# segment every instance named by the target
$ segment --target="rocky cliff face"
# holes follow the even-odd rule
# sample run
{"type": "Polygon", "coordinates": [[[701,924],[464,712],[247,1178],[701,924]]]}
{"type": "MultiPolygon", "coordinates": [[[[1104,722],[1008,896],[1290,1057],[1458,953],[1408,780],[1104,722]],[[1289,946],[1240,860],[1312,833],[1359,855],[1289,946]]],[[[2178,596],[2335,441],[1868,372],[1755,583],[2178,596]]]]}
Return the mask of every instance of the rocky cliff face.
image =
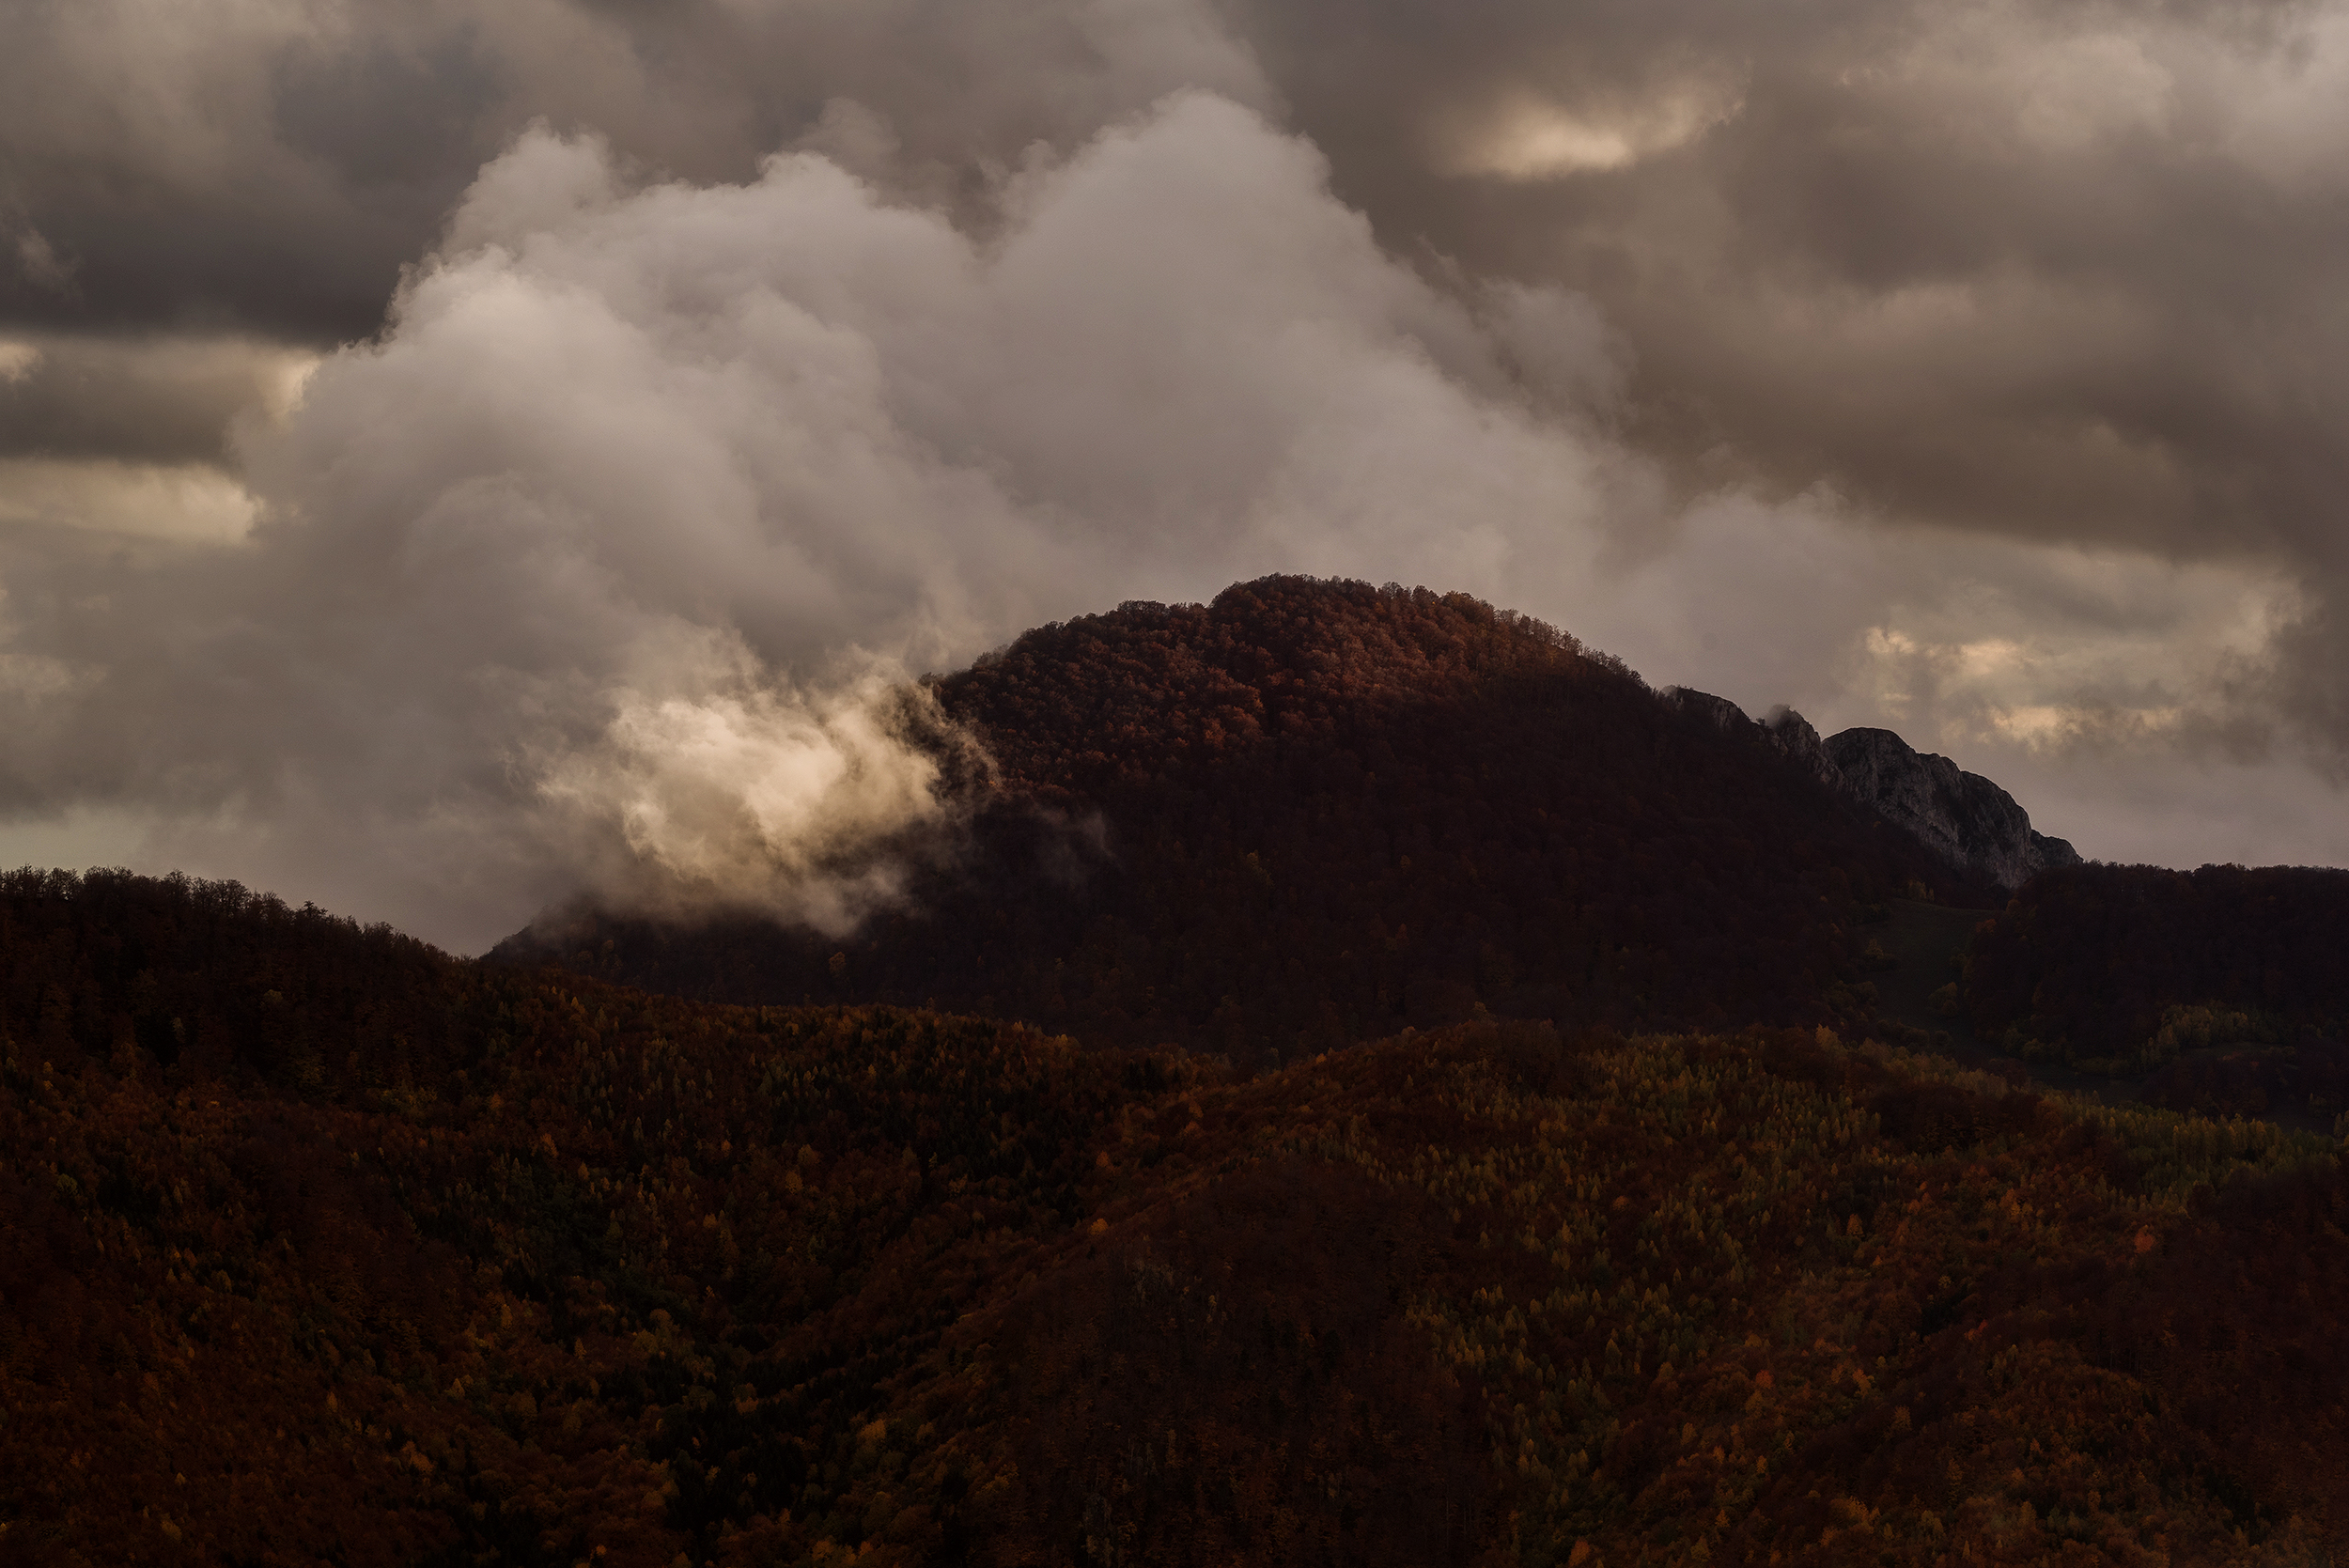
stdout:
{"type": "Polygon", "coordinates": [[[1901,824],[1947,859],[2012,889],[2048,867],[2079,864],[2082,859],[2068,842],[2032,831],[2027,812],[2003,789],[1981,775],[1962,771],[1951,758],[1917,752],[1893,731],[1855,727],[1825,740],[1825,753],[1841,775],[1841,788],[1855,800],[1901,824]]]}
{"type": "Polygon", "coordinates": [[[1782,706],[1773,708],[1760,722],[1752,719],[1739,706],[1728,699],[1685,687],[1664,688],[1661,697],[1683,712],[1728,734],[1739,734],[1763,740],[1834,790],[1845,791],[1840,769],[1828,754],[1818,732],[1798,712],[1782,706]]]}
{"type": "Polygon", "coordinates": [[[1870,728],[1849,729],[1825,740],[1799,713],[1781,706],[1757,723],[1729,700],[1686,688],[1672,688],[1663,696],[1682,710],[1729,733],[1750,733],[1864,809],[1904,827],[1952,864],[2012,890],[2044,868],[2081,863],[2070,843],[2033,831],[2025,810],[1991,780],[1961,769],[1950,758],[1917,752],[1892,731],[1870,728]]]}
{"type": "Polygon", "coordinates": [[[1771,709],[1760,725],[1772,744],[1831,788],[1845,790],[1845,783],[1815,728],[1797,711],[1782,706],[1771,709]]]}

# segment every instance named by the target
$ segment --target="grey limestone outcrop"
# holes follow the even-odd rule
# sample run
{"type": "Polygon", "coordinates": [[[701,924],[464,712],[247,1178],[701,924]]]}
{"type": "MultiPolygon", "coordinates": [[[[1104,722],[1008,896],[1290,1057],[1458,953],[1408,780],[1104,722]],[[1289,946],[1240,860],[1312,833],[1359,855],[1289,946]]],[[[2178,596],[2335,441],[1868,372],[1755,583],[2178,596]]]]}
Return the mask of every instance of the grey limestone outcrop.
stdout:
{"type": "Polygon", "coordinates": [[[1829,787],[1843,791],[1846,787],[1840,769],[1814,727],[1797,711],[1782,706],[1772,708],[1761,723],[1761,728],[1773,745],[1829,787]]]}
{"type": "Polygon", "coordinates": [[[1735,703],[1716,695],[1683,687],[1670,687],[1660,693],[1666,702],[1722,732],[1757,737],[1782,753],[1832,788],[1843,789],[1841,776],[1817,732],[1799,713],[1782,706],[1770,710],[1763,721],[1755,722],[1735,703]]]}
{"type": "Polygon", "coordinates": [[[1682,687],[1665,689],[1662,696],[1679,708],[1727,733],[1744,733],[1753,728],[1753,722],[1739,706],[1725,698],[1682,687]]]}
{"type": "Polygon", "coordinates": [[[1781,706],[1757,723],[1730,700],[1685,688],[1669,688],[1661,694],[1672,706],[1727,733],[1750,735],[1765,741],[1837,792],[1908,831],[1954,866],[2014,889],[2044,868],[2079,863],[2081,858],[2068,842],[2032,831],[2028,814],[2008,793],[1987,778],[1963,770],[1950,758],[1918,752],[1892,731],[1871,728],[1849,729],[1824,739],[1799,713],[1781,706]]]}
{"type": "Polygon", "coordinates": [[[2024,808],[1991,780],[1961,769],[1948,757],[1917,752],[1893,731],[1854,727],[1826,740],[1825,751],[1842,774],[1844,793],[1905,827],[1950,861],[2012,890],[2046,868],[2080,863],[2081,858],[2068,842],[2035,831],[2024,808]]]}

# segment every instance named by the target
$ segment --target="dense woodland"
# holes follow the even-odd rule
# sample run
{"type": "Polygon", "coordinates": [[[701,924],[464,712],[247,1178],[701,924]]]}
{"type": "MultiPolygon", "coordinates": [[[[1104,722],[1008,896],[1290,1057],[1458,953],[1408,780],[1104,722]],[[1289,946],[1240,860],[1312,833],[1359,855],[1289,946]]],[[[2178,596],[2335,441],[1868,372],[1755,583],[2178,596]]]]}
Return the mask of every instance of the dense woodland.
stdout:
{"type": "Polygon", "coordinates": [[[1193,1055],[1087,1047],[1015,1024],[887,1009],[734,1008],[661,998],[558,972],[484,967],[216,884],[22,873],[0,880],[0,1560],[40,1562],[994,1563],[2314,1561],[2340,1546],[2349,1516],[2349,1358],[2331,1316],[2349,1281],[2349,1195],[2337,1143],[2253,1124],[2086,1108],[1816,1028],[1635,1036],[1501,1022],[1421,1032],[1250,1075],[1193,1055]]]}
{"type": "Polygon", "coordinates": [[[1206,607],[1142,604],[1041,629],[935,688],[944,712],[993,762],[963,776],[957,852],[918,876],[907,903],[839,942],[751,919],[688,928],[572,909],[504,944],[499,954],[701,999],[744,1002],[894,1002],[1021,1018],[1095,1041],[1188,1047],[1265,1063],[1416,1027],[1487,1017],[1548,1019],[1564,1028],[1837,1022],[1863,1015],[1868,909],[1904,889],[1988,907],[1994,891],[1966,882],[1901,830],[1867,819],[1755,734],[1729,735],[1557,630],[1462,596],[1292,577],[1236,585],[1206,607]]]}
{"type": "Polygon", "coordinates": [[[2257,1115],[2290,1108],[2324,1121],[2349,1108],[2349,870],[2211,866],[2186,873],[2155,867],[2092,864],[2044,874],[1977,932],[1964,960],[1963,999],[1976,1030],[2015,1054],[2119,1075],[2154,1073],[2147,1097],[2183,1109],[2257,1115]]]}

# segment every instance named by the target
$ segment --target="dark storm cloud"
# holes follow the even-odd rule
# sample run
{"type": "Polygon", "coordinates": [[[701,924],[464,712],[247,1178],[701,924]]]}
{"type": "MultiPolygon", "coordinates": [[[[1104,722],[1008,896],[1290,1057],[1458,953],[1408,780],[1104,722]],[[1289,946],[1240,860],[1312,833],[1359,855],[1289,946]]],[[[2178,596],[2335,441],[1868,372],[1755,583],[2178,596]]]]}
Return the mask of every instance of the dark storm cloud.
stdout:
{"type": "Polygon", "coordinates": [[[320,0],[230,0],[163,9],[86,0],[28,0],[0,13],[0,207],[19,264],[0,264],[0,321],[52,329],[222,326],[327,344],[374,332],[402,267],[414,261],[474,172],[533,119],[598,132],[649,169],[704,181],[750,178],[759,158],[810,132],[834,99],[855,100],[886,118],[895,171],[937,194],[969,195],[1040,140],[1066,151],[1107,123],[1188,84],[1252,98],[1257,89],[1245,53],[1190,7],[988,0],[966,4],[584,4],[568,0],[397,0],[353,8],[320,0]]]}
{"type": "Polygon", "coordinates": [[[1280,3],[1249,13],[1302,126],[1334,159],[1339,193],[1364,205],[1394,244],[1431,243],[1478,270],[1563,280],[1594,292],[1634,337],[1651,430],[1690,454],[1734,441],[1739,458],[1788,486],[1831,474],[1901,515],[2173,548],[2265,548],[2303,533],[2292,520],[2334,488],[2345,364],[2338,271],[2349,245],[2341,115],[2324,101],[2342,81],[2340,29],[2315,6],[1514,6],[1330,8],[1280,3]],[[1642,106],[1679,94],[1715,113],[1703,129],[1615,167],[1573,166],[1515,179],[1490,168],[1518,100],[1602,124],[1638,124],[1642,106]],[[2297,90],[2321,124],[2262,128],[2258,98],[2297,90]]]}
{"type": "Polygon", "coordinates": [[[1288,111],[1399,255],[1450,256],[1470,272],[1564,284],[1598,299],[1633,350],[1633,429],[1692,491],[1744,478],[1790,493],[1823,481],[1889,517],[2201,555],[2284,555],[2321,572],[2340,519],[2349,325],[2335,281],[2349,243],[2340,13],[2316,4],[1667,4],[1226,1],[1221,18],[1185,5],[1046,0],[853,5],[583,4],[213,5],[172,26],[122,7],[43,0],[1,20],[0,137],[10,152],[0,200],[31,260],[0,269],[0,319],[32,326],[225,325],[321,344],[365,334],[473,173],[533,118],[597,131],[647,169],[700,181],[747,179],[764,154],[804,138],[885,185],[987,220],[987,192],[1038,142],[1062,151],[1176,85],[1202,85],[1288,111]]]}

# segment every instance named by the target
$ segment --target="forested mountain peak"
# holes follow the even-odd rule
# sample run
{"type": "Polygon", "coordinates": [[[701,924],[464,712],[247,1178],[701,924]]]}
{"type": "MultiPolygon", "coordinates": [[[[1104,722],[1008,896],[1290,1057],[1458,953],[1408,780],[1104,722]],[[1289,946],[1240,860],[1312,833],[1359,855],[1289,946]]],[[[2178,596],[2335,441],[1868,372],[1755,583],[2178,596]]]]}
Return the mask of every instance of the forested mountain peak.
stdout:
{"type": "Polygon", "coordinates": [[[1620,660],[1587,649],[1570,634],[1462,594],[1297,577],[1272,577],[1230,586],[1207,605],[1128,601],[1115,611],[1040,627],[937,684],[949,711],[978,728],[1009,779],[1034,788],[1097,791],[1116,779],[1237,750],[1269,737],[1312,733],[1380,705],[1458,700],[1502,681],[1610,682],[1627,693],[1645,690],[1620,660]]]}
{"type": "Polygon", "coordinates": [[[688,927],[574,908],[502,945],[502,959],[561,962],[604,976],[715,1001],[934,1002],[1131,1043],[1175,1043],[1262,1061],[1482,1015],[1613,1025],[1832,1020],[1865,973],[1858,916],[1889,893],[1920,890],[1961,905],[1994,896],[1893,825],[1855,808],[1768,733],[1727,731],[1562,631],[1462,595],[1298,577],[1237,584],[1206,606],[1138,603],[1036,629],[934,686],[941,708],[994,759],[994,774],[966,781],[969,831],[957,856],[915,874],[906,901],[843,942],[742,918],[688,927]]]}

